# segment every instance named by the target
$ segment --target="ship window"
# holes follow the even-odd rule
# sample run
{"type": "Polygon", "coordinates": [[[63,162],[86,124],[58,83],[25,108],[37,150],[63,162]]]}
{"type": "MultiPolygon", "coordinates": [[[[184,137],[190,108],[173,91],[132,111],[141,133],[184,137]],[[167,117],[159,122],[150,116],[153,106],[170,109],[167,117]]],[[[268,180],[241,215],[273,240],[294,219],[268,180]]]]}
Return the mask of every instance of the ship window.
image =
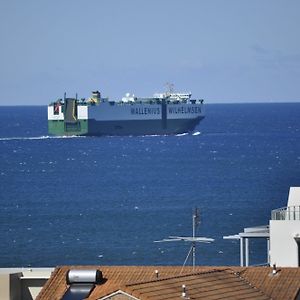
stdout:
{"type": "Polygon", "coordinates": [[[54,104],[53,109],[54,110],[53,113],[55,115],[59,115],[60,103],[58,103],[58,102],[54,104]]]}

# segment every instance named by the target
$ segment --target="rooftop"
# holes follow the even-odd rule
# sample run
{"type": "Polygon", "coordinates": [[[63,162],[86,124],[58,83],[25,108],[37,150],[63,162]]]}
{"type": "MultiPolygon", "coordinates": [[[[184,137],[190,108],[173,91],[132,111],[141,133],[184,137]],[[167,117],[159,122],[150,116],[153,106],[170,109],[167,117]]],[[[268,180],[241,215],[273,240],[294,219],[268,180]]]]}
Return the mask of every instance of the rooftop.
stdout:
{"type": "Polygon", "coordinates": [[[62,298],[69,287],[66,282],[66,277],[67,271],[71,269],[84,270],[97,269],[102,271],[104,279],[102,284],[96,285],[87,299],[104,299],[111,298],[119,293],[127,295],[127,299],[174,299],[178,298],[201,299],[243,299],[295,299],[300,288],[300,268],[285,268],[277,269],[276,274],[272,274],[272,268],[268,267],[196,267],[194,271],[192,267],[184,267],[183,272],[180,274],[182,267],[176,266],[62,266],[56,268],[36,299],[43,300],[49,299],[53,300],[62,298]],[[186,297],[182,297],[183,290],[183,286],[185,286],[186,297]]]}

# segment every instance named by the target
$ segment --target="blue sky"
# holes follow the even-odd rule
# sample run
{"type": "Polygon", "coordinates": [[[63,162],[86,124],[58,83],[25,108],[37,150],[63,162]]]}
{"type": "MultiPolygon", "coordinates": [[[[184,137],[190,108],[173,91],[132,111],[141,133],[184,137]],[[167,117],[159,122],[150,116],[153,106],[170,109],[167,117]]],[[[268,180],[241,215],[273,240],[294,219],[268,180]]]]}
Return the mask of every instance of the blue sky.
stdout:
{"type": "Polygon", "coordinates": [[[150,96],[155,92],[164,91],[166,82],[174,83],[177,91],[191,91],[196,98],[204,98],[206,103],[245,102],[281,102],[300,101],[300,1],[292,0],[277,1],[263,0],[153,0],[149,1],[137,0],[87,0],[83,1],[55,0],[50,1],[40,0],[0,0],[0,105],[17,105],[32,104],[43,105],[62,96],[65,90],[69,96],[89,97],[91,91],[97,89],[104,95],[113,99],[122,97],[126,92],[131,92],[138,96],[150,96]]]}

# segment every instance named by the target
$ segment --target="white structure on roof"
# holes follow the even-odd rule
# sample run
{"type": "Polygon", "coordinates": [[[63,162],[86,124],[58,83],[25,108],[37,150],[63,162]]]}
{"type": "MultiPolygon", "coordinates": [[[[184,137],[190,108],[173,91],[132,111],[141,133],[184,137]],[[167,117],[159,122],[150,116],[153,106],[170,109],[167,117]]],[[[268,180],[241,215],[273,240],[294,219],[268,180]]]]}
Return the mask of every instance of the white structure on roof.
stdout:
{"type": "Polygon", "coordinates": [[[267,264],[271,263],[270,262],[270,258],[269,255],[270,247],[269,238],[270,236],[269,231],[269,227],[268,225],[264,225],[262,226],[258,226],[254,227],[244,228],[244,231],[238,234],[222,237],[225,239],[239,239],[240,241],[240,266],[249,266],[249,239],[252,238],[265,238],[267,241],[267,264]]]}
{"type": "Polygon", "coordinates": [[[35,299],[48,279],[49,279],[54,268],[0,268],[0,300],[31,300],[35,299]]]}
{"type": "Polygon", "coordinates": [[[285,207],[273,210],[271,214],[271,218],[269,225],[259,226],[248,228],[244,228],[244,231],[238,234],[222,237],[225,239],[240,239],[240,266],[249,266],[249,238],[265,238],[267,242],[267,264],[283,267],[300,267],[300,187],[291,187],[289,193],[287,207],[285,207]]]}
{"type": "Polygon", "coordinates": [[[272,211],[272,216],[270,222],[270,254],[271,264],[275,264],[282,267],[300,267],[300,187],[291,187],[289,194],[287,207],[280,208],[272,211]]]}

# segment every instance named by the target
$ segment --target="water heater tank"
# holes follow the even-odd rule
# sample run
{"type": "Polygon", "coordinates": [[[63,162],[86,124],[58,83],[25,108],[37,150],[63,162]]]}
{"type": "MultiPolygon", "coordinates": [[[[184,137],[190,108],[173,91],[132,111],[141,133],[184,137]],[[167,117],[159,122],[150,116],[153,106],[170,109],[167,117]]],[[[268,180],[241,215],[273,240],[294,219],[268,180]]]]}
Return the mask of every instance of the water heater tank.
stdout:
{"type": "Polygon", "coordinates": [[[101,283],[102,279],[103,279],[102,272],[99,270],[84,270],[72,269],[67,272],[66,277],[67,284],[82,283],[92,283],[97,284],[101,283]]]}

